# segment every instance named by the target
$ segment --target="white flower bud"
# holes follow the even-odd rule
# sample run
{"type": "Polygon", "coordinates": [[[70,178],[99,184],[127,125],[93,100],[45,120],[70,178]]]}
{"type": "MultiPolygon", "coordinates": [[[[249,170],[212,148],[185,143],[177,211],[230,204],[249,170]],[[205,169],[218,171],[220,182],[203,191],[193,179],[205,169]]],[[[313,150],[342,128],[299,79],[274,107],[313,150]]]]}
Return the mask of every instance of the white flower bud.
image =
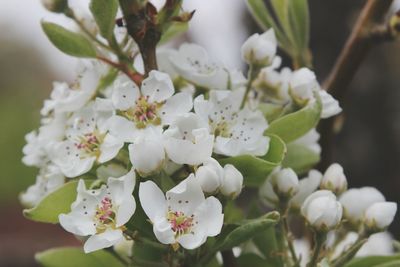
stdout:
{"type": "Polygon", "coordinates": [[[340,197],[340,201],[343,206],[344,212],[344,216],[351,224],[356,225],[360,224],[362,222],[364,214],[367,208],[373,204],[379,202],[384,202],[385,200],[384,196],[376,189],[372,187],[364,187],[357,189],[351,189],[343,193],[340,197]]]}
{"type": "Polygon", "coordinates": [[[344,174],[342,166],[336,163],[330,165],[327,170],[326,170],[322,180],[320,188],[323,189],[329,190],[336,194],[336,195],[340,195],[342,193],[347,190],[347,180],[345,174],[344,174]]]}
{"type": "Polygon", "coordinates": [[[42,0],[42,3],[44,7],[48,10],[52,12],[58,13],[62,13],[67,10],[68,5],[68,1],[66,0],[42,0]]]}
{"type": "Polygon", "coordinates": [[[212,193],[217,191],[221,185],[224,173],[224,171],[220,164],[219,164],[215,159],[211,158],[209,159],[203,163],[203,165],[198,168],[195,175],[197,180],[202,188],[203,192],[212,193]]]}
{"type": "Polygon", "coordinates": [[[284,198],[290,198],[292,197],[298,192],[299,188],[299,181],[296,173],[290,168],[285,168],[274,172],[271,176],[271,181],[274,190],[277,195],[284,198]]]}
{"type": "Polygon", "coordinates": [[[378,231],[382,231],[386,229],[390,225],[394,219],[395,215],[397,211],[397,204],[394,202],[379,202],[373,204],[367,209],[365,213],[364,222],[366,226],[369,230],[378,231]]]}
{"type": "Polygon", "coordinates": [[[312,227],[319,231],[327,231],[336,227],[340,222],[342,217],[342,213],[343,209],[341,203],[337,201],[336,197],[331,191],[325,190],[320,190],[315,192],[308,197],[303,204],[301,208],[301,213],[312,227]]]}
{"type": "Polygon", "coordinates": [[[315,73],[307,68],[302,68],[293,72],[290,83],[290,94],[295,102],[299,105],[303,106],[307,104],[309,100],[314,98],[313,94],[313,90],[320,87],[316,79],[315,73]]]}
{"type": "Polygon", "coordinates": [[[228,164],[224,166],[224,172],[223,181],[220,190],[223,195],[228,196],[234,198],[239,195],[242,189],[243,185],[243,176],[233,165],[229,164],[228,164]]]}
{"type": "Polygon", "coordinates": [[[140,137],[135,140],[136,141],[128,146],[130,160],[134,169],[142,176],[147,176],[157,171],[162,167],[165,157],[165,153],[163,145],[160,138],[150,138],[140,137]]]}
{"type": "Polygon", "coordinates": [[[249,37],[243,45],[241,49],[242,57],[248,64],[265,65],[270,65],[272,62],[277,50],[277,42],[273,28],[264,33],[260,35],[260,34],[256,33],[249,37]]]}

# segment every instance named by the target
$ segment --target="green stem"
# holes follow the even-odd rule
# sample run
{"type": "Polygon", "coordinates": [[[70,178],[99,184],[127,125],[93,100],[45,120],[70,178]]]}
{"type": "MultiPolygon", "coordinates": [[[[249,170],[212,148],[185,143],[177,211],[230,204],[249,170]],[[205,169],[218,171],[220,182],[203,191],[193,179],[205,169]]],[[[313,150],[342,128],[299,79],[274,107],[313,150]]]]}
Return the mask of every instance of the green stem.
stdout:
{"type": "Polygon", "coordinates": [[[326,239],[326,233],[324,232],[315,232],[314,237],[315,244],[313,253],[312,257],[310,261],[307,265],[307,267],[316,267],[320,256],[323,245],[326,239]]]}
{"type": "Polygon", "coordinates": [[[299,260],[296,254],[292,240],[291,236],[288,222],[287,215],[284,215],[282,219],[283,228],[285,239],[286,237],[287,244],[293,260],[294,262],[294,267],[299,267],[299,260]]]}
{"type": "Polygon", "coordinates": [[[365,243],[367,242],[368,238],[366,238],[364,234],[360,234],[359,238],[357,240],[350,248],[346,250],[346,252],[336,259],[333,263],[331,267],[339,267],[344,266],[344,264],[351,260],[365,243]]]}
{"type": "Polygon", "coordinates": [[[248,74],[248,80],[245,93],[241,104],[241,107],[242,109],[247,101],[249,92],[250,92],[252,85],[253,82],[256,77],[257,77],[259,68],[254,66],[252,63],[249,67],[248,74]]]}

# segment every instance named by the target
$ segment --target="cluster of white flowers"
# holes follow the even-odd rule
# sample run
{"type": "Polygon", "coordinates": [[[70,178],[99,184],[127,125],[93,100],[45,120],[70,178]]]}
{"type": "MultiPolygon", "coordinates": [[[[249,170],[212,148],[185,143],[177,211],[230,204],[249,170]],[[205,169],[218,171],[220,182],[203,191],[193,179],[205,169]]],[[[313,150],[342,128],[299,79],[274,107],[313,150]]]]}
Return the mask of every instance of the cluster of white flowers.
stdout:
{"type": "MultiPolygon", "coordinates": [[[[103,86],[102,80],[109,75],[107,67],[90,61],[78,74],[78,78],[73,84],[55,83],[50,99],[46,100],[41,111],[42,119],[39,129],[26,135],[23,163],[39,168],[37,180],[20,198],[26,206],[35,206],[46,196],[71,180],[79,180],[76,201],[72,204],[70,212],[59,216],[59,222],[65,230],[79,236],[87,237],[84,247],[86,253],[122,243],[129,234],[127,224],[134,216],[137,204],[144,211],[153,227],[155,238],[163,244],[170,244],[175,248],[195,249],[205,243],[207,239],[220,233],[224,223],[223,200],[236,198],[241,192],[246,178],[233,164],[220,164],[221,160],[244,155],[258,157],[264,157],[270,150],[270,138],[264,134],[269,124],[259,105],[271,105],[283,116],[319,102],[322,106],[321,119],[337,115],[341,110],[336,100],[320,87],[313,72],[306,68],[295,70],[280,68],[281,60],[277,55],[277,43],[273,29],[265,33],[252,35],[242,46],[242,58],[251,66],[247,79],[239,70],[230,70],[208,55],[206,50],[196,44],[182,44],[179,49],[161,49],[157,51],[159,70],[153,70],[139,83],[119,72],[109,85],[103,86]],[[165,189],[161,181],[167,175],[175,185],[165,189]]],[[[347,180],[340,165],[334,163],[323,175],[314,169],[310,171],[308,177],[299,181],[297,174],[290,168],[277,167],[268,177],[260,190],[261,199],[270,206],[280,207],[282,203],[295,210],[300,210],[309,225],[318,231],[327,231],[337,228],[344,219],[354,226],[362,225],[370,232],[382,231],[391,223],[397,207],[394,203],[386,202],[382,195],[374,189],[368,188],[347,190],[347,180]]],[[[319,137],[315,129],[311,129],[308,133],[293,142],[305,145],[317,155],[321,150],[317,142],[319,137]]]]}

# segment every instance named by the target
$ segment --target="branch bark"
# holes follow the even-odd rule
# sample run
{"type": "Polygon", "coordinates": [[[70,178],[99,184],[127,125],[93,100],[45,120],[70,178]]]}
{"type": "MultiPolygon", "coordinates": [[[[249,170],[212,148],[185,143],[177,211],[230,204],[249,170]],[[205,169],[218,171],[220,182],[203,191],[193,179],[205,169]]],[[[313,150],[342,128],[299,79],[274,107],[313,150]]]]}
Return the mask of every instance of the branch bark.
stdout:
{"type": "MultiPolygon", "coordinates": [[[[345,44],[331,72],[322,86],[340,102],[344,97],[349,85],[356,73],[359,67],[373,45],[376,43],[369,33],[371,29],[379,23],[387,12],[393,0],[368,0],[364,6],[351,34],[345,44]]],[[[333,132],[334,126],[335,118],[331,118],[321,122],[319,129],[321,134],[322,158],[319,168],[324,169],[330,164],[332,157],[332,144],[335,133],[333,132]]]]}

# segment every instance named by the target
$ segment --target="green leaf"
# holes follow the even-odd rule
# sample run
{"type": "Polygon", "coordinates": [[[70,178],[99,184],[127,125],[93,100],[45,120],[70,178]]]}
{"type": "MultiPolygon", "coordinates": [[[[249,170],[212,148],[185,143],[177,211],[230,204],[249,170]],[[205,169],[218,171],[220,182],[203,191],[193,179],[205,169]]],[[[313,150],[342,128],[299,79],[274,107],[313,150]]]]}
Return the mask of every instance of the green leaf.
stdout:
{"type": "Polygon", "coordinates": [[[96,57],[96,51],[94,47],[90,41],[84,36],[78,33],[73,32],[68,30],[63,27],[53,23],[46,22],[42,22],[42,27],[49,40],[60,50],[65,53],[69,55],[77,57],[92,58],[96,57]]]}
{"type": "Polygon", "coordinates": [[[316,126],[319,121],[322,105],[319,97],[316,97],[317,100],[314,103],[307,105],[300,110],[289,114],[277,119],[271,123],[266,131],[267,134],[274,134],[280,137],[285,143],[289,143],[301,137],[307,133],[316,126]]]}
{"type": "Polygon", "coordinates": [[[35,257],[36,261],[44,267],[69,267],[73,266],[80,267],[123,267],[126,266],[119,261],[119,260],[109,253],[103,250],[98,251],[88,254],[84,253],[81,248],[67,247],[62,248],[58,248],[52,249],[36,254],[35,257]]]}
{"type": "Polygon", "coordinates": [[[217,251],[229,249],[233,247],[237,246],[250,239],[261,232],[277,224],[280,218],[279,213],[277,212],[271,212],[267,214],[256,219],[247,220],[242,222],[237,226],[229,228],[229,232],[221,234],[221,239],[217,242],[212,250],[215,252],[217,251]]]}
{"type": "Polygon", "coordinates": [[[258,107],[263,114],[264,116],[267,120],[270,123],[281,116],[285,109],[284,106],[280,105],[281,104],[265,103],[259,103],[258,107]]]}
{"type": "Polygon", "coordinates": [[[256,246],[263,255],[267,261],[274,265],[272,266],[279,267],[284,265],[280,256],[278,244],[276,236],[276,231],[275,227],[272,227],[260,232],[255,237],[254,235],[253,241],[256,246]]]}
{"type": "Polygon", "coordinates": [[[400,254],[396,254],[398,255],[386,256],[370,256],[358,258],[354,259],[345,265],[344,267],[387,267],[391,266],[395,267],[396,266],[400,266],[400,254]],[[398,265],[391,265],[389,264],[394,264],[395,263],[398,265]],[[388,264],[390,265],[385,265],[388,264]]]}
{"type": "Polygon", "coordinates": [[[295,46],[300,54],[305,52],[308,50],[310,25],[309,11],[308,4],[308,0],[290,0],[289,3],[289,19],[291,31],[293,35],[295,43],[295,46]]]}
{"type": "MultiPolygon", "coordinates": [[[[33,208],[24,210],[23,213],[25,217],[34,221],[49,223],[58,223],[58,216],[63,213],[69,213],[71,210],[71,205],[75,200],[77,196],[77,189],[78,181],[73,181],[65,184],[61,187],[55,191],[46,196],[38,205],[33,208]]],[[[91,181],[87,181],[88,185],[91,181]]]]}
{"type": "Polygon", "coordinates": [[[285,156],[286,152],[286,147],[283,141],[277,136],[273,135],[269,135],[270,139],[270,146],[268,152],[265,156],[261,157],[257,157],[249,155],[244,155],[233,157],[221,159],[219,161],[222,165],[231,164],[235,166],[244,176],[244,184],[247,186],[255,187],[259,186],[263,183],[270,172],[281,163],[285,156]]]}
{"type": "Polygon", "coordinates": [[[281,165],[284,167],[289,167],[293,169],[297,174],[301,174],[305,173],[309,170],[316,164],[320,161],[320,155],[307,147],[300,144],[292,143],[287,145],[287,153],[285,158],[281,165]]]}
{"type": "Polygon", "coordinates": [[[105,39],[110,40],[112,36],[115,25],[115,19],[118,9],[118,0],[91,0],[90,9],[99,28],[101,34],[105,39]]]}
{"type": "Polygon", "coordinates": [[[161,39],[159,43],[160,45],[166,43],[172,39],[184,33],[188,30],[189,26],[188,22],[173,22],[168,28],[162,35],[161,39]]]}

